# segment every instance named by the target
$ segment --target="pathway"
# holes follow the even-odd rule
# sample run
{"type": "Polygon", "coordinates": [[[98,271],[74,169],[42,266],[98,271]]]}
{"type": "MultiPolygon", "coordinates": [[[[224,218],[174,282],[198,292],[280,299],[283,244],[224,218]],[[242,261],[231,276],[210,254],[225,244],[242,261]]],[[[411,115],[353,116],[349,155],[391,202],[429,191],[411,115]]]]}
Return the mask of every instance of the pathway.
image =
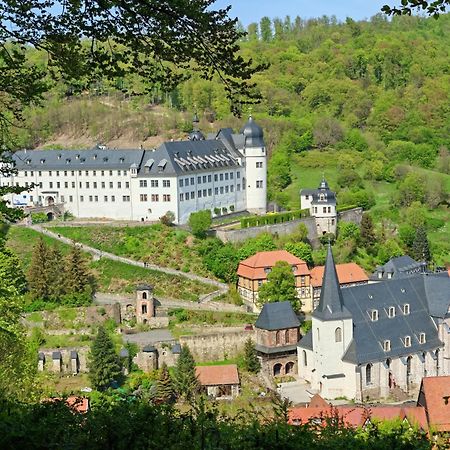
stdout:
{"type": "Polygon", "coordinates": [[[142,268],[161,272],[170,275],[180,276],[209,285],[215,286],[218,290],[200,297],[200,302],[208,302],[220,295],[228,292],[228,285],[217,281],[194,274],[152,264],[139,261],[109,253],[72,240],[41,226],[41,225],[34,224],[28,226],[38,232],[69,245],[74,245],[80,247],[84,251],[93,255],[94,258],[105,258],[142,268]]]}

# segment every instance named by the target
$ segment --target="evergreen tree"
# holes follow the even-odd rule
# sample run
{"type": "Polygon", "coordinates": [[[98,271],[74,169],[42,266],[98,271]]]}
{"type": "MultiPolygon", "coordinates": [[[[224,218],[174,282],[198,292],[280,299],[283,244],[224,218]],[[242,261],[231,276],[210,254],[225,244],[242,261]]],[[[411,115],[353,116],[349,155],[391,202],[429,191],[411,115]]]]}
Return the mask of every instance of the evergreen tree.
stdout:
{"type": "Polygon", "coordinates": [[[163,363],[161,370],[161,372],[156,384],[156,398],[165,402],[171,402],[175,399],[175,394],[173,385],[166,363],[163,363]]]}
{"type": "Polygon", "coordinates": [[[49,249],[41,237],[34,247],[30,266],[27,278],[30,292],[33,299],[48,299],[50,295],[49,284],[50,286],[49,271],[49,249]]]}
{"type": "Polygon", "coordinates": [[[48,249],[48,262],[47,275],[49,284],[48,289],[49,298],[54,301],[60,300],[62,296],[66,293],[65,288],[65,274],[64,261],[61,252],[57,246],[53,246],[48,249]]]}
{"type": "Polygon", "coordinates": [[[376,238],[375,236],[373,222],[371,216],[364,212],[361,222],[360,227],[360,232],[361,244],[366,247],[372,247],[376,242],[376,238]]]}
{"type": "Polygon", "coordinates": [[[97,336],[92,344],[89,359],[89,378],[94,388],[100,391],[104,390],[111,386],[113,381],[119,381],[122,376],[122,367],[120,358],[115,351],[113,342],[104,327],[102,325],[98,330],[97,336]]]}
{"type": "Polygon", "coordinates": [[[182,347],[175,369],[175,377],[174,382],[177,394],[189,400],[199,390],[199,381],[198,381],[195,369],[195,361],[188,347],[185,343],[182,347]]]}
{"type": "Polygon", "coordinates": [[[278,302],[287,301],[291,302],[294,310],[298,310],[300,306],[295,285],[295,278],[290,264],[284,261],[278,261],[267,276],[267,282],[262,284],[262,285],[259,289],[259,303],[262,304],[269,302],[278,302]]]}
{"type": "Polygon", "coordinates": [[[432,258],[429,243],[427,236],[426,231],[424,227],[417,227],[416,233],[411,252],[414,259],[418,261],[423,261],[430,262],[432,258]]]}
{"type": "Polygon", "coordinates": [[[255,348],[254,342],[250,338],[245,342],[244,351],[244,368],[249,372],[253,373],[257,373],[260,371],[261,367],[260,361],[258,360],[255,348]]]}
{"type": "Polygon", "coordinates": [[[66,259],[65,282],[65,291],[68,293],[82,293],[87,291],[91,286],[91,276],[88,269],[85,258],[84,258],[80,249],[78,246],[73,246],[66,259]]]}

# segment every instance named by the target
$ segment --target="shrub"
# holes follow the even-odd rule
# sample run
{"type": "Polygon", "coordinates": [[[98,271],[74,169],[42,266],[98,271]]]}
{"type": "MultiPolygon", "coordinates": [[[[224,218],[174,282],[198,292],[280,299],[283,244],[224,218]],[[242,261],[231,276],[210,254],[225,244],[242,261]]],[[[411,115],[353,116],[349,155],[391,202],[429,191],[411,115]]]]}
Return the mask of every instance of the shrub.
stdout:
{"type": "Polygon", "coordinates": [[[164,215],[160,217],[160,222],[164,225],[168,226],[172,225],[175,220],[175,214],[171,211],[167,211],[164,215]]]}
{"type": "Polygon", "coordinates": [[[189,221],[189,225],[194,236],[201,238],[206,238],[206,233],[210,227],[212,222],[211,217],[211,210],[203,210],[196,212],[190,214],[189,221]]]}
{"type": "Polygon", "coordinates": [[[32,213],[31,215],[32,223],[43,223],[48,222],[48,218],[46,214],[43,212],[39,212],[41,213],[32,213]]]}

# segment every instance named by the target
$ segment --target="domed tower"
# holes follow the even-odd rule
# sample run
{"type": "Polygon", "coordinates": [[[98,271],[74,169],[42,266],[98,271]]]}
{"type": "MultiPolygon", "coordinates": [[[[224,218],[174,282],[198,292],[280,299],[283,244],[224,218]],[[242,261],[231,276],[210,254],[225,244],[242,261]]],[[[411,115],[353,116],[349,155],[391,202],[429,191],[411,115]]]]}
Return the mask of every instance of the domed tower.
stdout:
{"type": "Polygon", "coordinates": [[[311,204],[310,208],[311,214],[315,218],[318,236],[330,233],[336,234],[337,224],[337,220],[336,197],[334,192],[330,190],[329,186],[325,178],[323,178],[317,190],[313,191],[311,204]]]}
{"type": "Polygon", "coordinates": [[[199,129],[199,119],[197,114],[195,111],[193,119],[193,130],[189,135],[189,140],[204,140],[205,138],[203,134],[199,129]]]}
{"type": "Polygon", "coordinates": [[[242,181],[243,186],[246,190],[246,196],[247,210],[253,213],[264,214],[267,210],[267,153],[263,137],[263,131],[261,127],[255,123],[254,119],[250,116],[247,122],[240,131],[244,138],[244,143],[243,152],[245,161],[246,175],[242,181]]]}

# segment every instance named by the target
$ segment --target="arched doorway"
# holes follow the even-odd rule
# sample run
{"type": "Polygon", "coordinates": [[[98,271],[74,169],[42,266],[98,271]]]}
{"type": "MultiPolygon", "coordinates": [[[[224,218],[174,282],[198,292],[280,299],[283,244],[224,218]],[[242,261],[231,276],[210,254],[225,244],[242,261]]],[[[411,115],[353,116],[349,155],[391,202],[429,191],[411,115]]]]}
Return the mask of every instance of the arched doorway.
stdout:
{"type": "Polygon", "coordinates": [[[285,367],[285,373],[286,375],[295,373],[294,372],[294,362],[291,362],[291,361],[287,363],[285,367]]]}
{"type": "Polygon", "coordinates": [[[281,363],[278,363],[273,366],[273,376],[279,376],[281,375],[282,365],[281,363]]]}
{"type": "Polygon", "coordinates": [[[52,196],[48,196],[46,199],[46,205],[49,206],[54,205],[55,201],[54,197],[52,196]]]}
{"type": "Polygon", "coordinates": [[[53,212],[49,212],[48,211],[47,216],[48,221],[52,221],[54,219],[54,215],[53,212]]]}

